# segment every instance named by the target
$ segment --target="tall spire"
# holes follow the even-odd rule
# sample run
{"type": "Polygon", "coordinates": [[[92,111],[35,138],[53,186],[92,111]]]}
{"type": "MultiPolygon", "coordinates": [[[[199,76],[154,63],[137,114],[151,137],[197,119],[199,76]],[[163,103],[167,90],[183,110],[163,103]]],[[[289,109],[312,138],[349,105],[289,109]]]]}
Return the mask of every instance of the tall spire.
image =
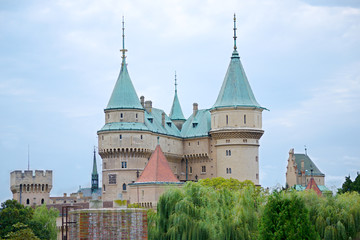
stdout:
{"type": "Polygon", "coordinates": [[[236,32],[237,28],[236,27],[236,16],[234,12],[234,29],[233,27],[234,33],[234,38],[233,36],[234,40],[234,51],[237,51],[236,40],[237,39],[236,32]]]}
{"type": "Polygon", "coordinates": [[[171,110],[169,116],[171,120],[185,120],[180,104],[177,94],[177,79],[176,70],[175,73],[175,93],[173,102],[171,110]]]}
{"type": "Polygon", "coordinates": [[[124,17],[123,16],[122,29],[122,33],[123,45],[121,50],[122,54],[122,61],[120,73],[107,106],[105,110],[116,109],[138,109],[143,110],[143,109],[129,75],[127,68],[125,52],[127,52],[127,49],[125,49],[124,17]]]}
{"type": "Polygon", "coordinates": [[[98,176],[96,160],[96,152],[95,147],[94,145],[94,149],[93,164],[92,178],[91,183],[91,191],[93,192],[97,190],[98,188],[98,176]]]}
{"type": "Polygon", "coordinates": [[[126,49],[125,48],[125,36],[124,29],[125,31],[124,22],[124,15],[122,18],[122,49],[120,50],[122,53],[123,65],[125,62],[125,57],[126,59],[125,52],[128,50],[126,49]]]}
{"type": "Polygon", "coordinates": [[[212,108],[235,107],[253,107],[263,109],[256,100],[249,83],[244,70],[237,50],[236,41],[237,38],[236,33],[236,16],[234,13],[234,28],[233,26],[234,34],[234,49],[232,54],[230,63],[226,74],[220,91],[217,99],[215,103],[212,108]]]}
{"type": "Polygon", "coordinates": [[[175,72],[175,91],[177,94],[177,84],[176,71],[175,72]]]}

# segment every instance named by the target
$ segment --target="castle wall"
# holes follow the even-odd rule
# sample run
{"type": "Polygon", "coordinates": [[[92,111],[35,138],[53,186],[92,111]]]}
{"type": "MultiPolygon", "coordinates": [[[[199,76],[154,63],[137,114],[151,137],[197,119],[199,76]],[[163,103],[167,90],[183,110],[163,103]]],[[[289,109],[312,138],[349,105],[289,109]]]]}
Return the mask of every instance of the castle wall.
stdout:
{"type": "Polygon", "coordinates": [[[105,123],[120,122],[135,122],[144,123],[144,110],[130,109],[123,109],[119,110],[105,110],[105,123]]]}
{"type": "Polygon", "coordinates": [[[52,171],[50,170],[43,171],[41,170],[30,171],[26,170],[23,172],[19,170],[10,173],[10,188],[13,194],[13,199],[26,206],[40,205],[44,203],[49,205],[49,200],[50,192],[52,188],[52,171]]]}

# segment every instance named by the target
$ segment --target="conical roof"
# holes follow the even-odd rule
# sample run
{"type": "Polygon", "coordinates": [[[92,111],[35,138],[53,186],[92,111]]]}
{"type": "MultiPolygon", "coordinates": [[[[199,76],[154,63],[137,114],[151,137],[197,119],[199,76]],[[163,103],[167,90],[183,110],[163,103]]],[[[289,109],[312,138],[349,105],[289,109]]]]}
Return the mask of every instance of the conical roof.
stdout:
{"type": "Polygon", "coordinates": [[[98,174],[97,170],[96,157],[96,151],[94,150],[93,165],[92,175],[97,175],[98,174]]]}
{"type": "Polygon", "coordinates": [[[306,188],[307,190],[311,189],[315,191],[317,194],[317,195],[321,196],[322,194],[322,193],[315,181],[313,177],[312,176],[306,188]]]}
{"type": "Polygon", "coordinates": [[[217,99],[215,103],[212,108],[233,107],[249,107],[262,108],[256,100],[249,83],[247,78],[238,53],[235,49],[231,58],[231,60],[226,74],[220,91],[217,99]]]}
{"type": "Polygon", "coordinates": [[[160,145],[157,145],[156,149],[155,149],[150,158],[144,170],[136,182],[136,183],[155,182],[179,182],[179,181],[173,173],[160,147],[160,145]]]}
{"type": "Polygon", "coordinates": [[[131,80],[127,69],[127,65],[124,58],[123,59],[120,72],[120,73],[107,106],[105,110],[112,109],[143,109],[131,80]]]}
{"type": "Polygon", "coordinates": [[[177,90],[175,90],[175,94],[171,110],[169,116],[171,120],[187,120],[184,117],[180,104],[177,93],[177,90]]]}

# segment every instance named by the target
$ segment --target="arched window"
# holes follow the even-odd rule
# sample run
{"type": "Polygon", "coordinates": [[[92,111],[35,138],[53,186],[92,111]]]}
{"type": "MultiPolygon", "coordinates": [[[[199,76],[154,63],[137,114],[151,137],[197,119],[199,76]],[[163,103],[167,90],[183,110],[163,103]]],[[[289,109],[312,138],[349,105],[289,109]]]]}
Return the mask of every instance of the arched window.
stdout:
{"type": "Polygon", "coordinates": [[[229,174],[231,174],[231,168],[229,168],[229,174]]]}
{"type": "Polygon", "coordinates": [[[119,138],[122,139],[122,135],[120,133],[119,138]]]}
{"type": "Polygon", "coordinates": [[[27,202],[25,203],[29,205],[30,203],[29,197],[26,201],[27,202]]]}
{"type": "Polygon", "coordinates": [[[44,199],[42,197],[41,201],[41,204],[44,204],[44,199]]]}
{"type": "Polygon", "coordinates": [[[229,170],[227,167],[226,170],[227,175],[229,170]]]}
{"type": "Polygon", "coordinates": [[[230,157],[231,155],[231,150],[228,150],[228,153],[230,157]]]}
{"type": "Polygon", "coordinates": [[[123,119],[123,113],[120,113],[120,119],[123,119]]]}
{"type": "Polygon", "coordinates": [[[44,184],[42,184],[42,191],[44,191],[44,184]]]}
{"type": "Polygon", "coordinates": [[[125,190],[126,192],[126,184],[124,183],[122,187],[124,192],[125,190]]]}

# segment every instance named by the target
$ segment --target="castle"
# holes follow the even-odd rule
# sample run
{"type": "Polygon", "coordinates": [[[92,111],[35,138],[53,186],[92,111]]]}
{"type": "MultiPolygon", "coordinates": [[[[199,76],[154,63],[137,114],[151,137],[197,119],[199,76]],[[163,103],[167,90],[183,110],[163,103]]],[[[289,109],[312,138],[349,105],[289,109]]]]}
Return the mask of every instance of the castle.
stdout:
{"type": "Polygon", "coordinates": [[[265,108],[257,102],[251,88],[240,60],[236,44],[236,19],[234,15],[234,47],[228,69],[216,101],[210,109],[198,109],[198,105],[194,102],[192,115],[186,119],[183,114],[177,92],[175,79],[175,92],[172,106],[169,116],[163,110],[153,107],[150,100],[145,101],[142,95],[139,99],[130,77],[126,61],[124,41],[124,21],[123,25],[123,42],[121,70],[107,106],[104,110],[105,116],[105,124],[98,132],[98,150],[102,160],[102,201],[111,201],[115,199],[121,199],[130,200],[128,185],[137,181],[148,162],[150,156],[157,146],[157,138],[172,171],[179,181],[196,181],[200,179],[217,177],[234,178],[241,181],[250,180],[259,186],[259,141],[263,134],[262,125],[262,112],[265,108]]]}

